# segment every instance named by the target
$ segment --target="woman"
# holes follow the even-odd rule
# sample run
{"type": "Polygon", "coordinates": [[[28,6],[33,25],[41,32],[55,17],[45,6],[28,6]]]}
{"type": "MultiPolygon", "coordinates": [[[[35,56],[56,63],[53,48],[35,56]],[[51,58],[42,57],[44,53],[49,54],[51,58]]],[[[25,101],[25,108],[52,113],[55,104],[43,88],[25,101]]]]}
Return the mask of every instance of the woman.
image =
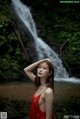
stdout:
{"type": "Polygon", "coordinates": [[[32,64],[25,68],[24,69],[24,70],[27,75],[36,85],[36,89],[32,97],[32,103],[30,111],[30,119],[54,119],[53,110],[53,85],[54,81],[53,77],[54,75],[54,71],[53,66],[50,59],[42,59],[44,60],[40,60],[32,64]],[[36,68],[37,66],[37,73],[36,75],[32,72],[34,68],[36,68]]]}

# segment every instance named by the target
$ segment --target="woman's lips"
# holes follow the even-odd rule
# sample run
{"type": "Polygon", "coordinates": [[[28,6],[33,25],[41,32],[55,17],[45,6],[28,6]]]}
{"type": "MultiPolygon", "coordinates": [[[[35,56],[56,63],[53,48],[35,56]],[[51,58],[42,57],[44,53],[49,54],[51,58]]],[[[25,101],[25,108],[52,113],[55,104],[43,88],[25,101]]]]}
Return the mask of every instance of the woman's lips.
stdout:
{"type": "Polygon", "coordinates": [[[42,75],[42,73],[38,73],[38,75],[42,75]]]}

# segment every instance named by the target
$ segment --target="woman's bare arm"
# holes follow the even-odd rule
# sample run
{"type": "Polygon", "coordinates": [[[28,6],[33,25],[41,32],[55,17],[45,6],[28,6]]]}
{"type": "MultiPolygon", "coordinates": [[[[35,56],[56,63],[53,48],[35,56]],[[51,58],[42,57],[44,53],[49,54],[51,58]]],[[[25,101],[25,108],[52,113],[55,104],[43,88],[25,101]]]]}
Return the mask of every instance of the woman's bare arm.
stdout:
{"type": "Polygon", "coordinates": [[[24,71],[29,78],[34,82],[35,81],[35,77],[36,77],[34,73],[32,72],[34,68],[36,68],[42,61],[49,60],[47,59],[42,59],[44,60],[40,60],[34,63],[33,63],[25,68],[24,67],[24,71]]]}
{"type": "Polygon", "coordinates": [[[52,114],[53,110],[53,90],[50,88],[48,88],[45,93],[45,97],[46,107],[46,119],[51,119],[52,114]]]}

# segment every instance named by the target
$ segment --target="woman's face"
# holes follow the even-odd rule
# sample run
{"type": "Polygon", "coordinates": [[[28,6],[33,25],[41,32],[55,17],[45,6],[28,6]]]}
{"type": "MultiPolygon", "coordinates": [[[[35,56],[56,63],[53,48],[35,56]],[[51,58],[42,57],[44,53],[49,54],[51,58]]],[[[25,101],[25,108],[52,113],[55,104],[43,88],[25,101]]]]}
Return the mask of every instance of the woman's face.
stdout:
{"type": "Polygon", "coordinates": [[[38,77],[47,79],[50,74],[49,69],[49,67],[47,63],[45,62],[42,63],[41,62],[37,70],[37,75],[38,77]]]}

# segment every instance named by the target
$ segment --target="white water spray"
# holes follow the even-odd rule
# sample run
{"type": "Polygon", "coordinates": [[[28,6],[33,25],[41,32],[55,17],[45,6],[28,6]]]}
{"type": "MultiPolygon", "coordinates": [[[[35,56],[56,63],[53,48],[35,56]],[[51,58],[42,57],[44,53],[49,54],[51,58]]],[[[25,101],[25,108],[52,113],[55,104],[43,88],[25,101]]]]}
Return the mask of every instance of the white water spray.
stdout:
{"type": "Polygon", "coordinates": [[[53,63],[55,72],[55,80],[60,81],[62,80],[63,82],[63,80],[71,82],[79,82],[78,78],[76,81],[75,78],[69,78],[69,76],[62,64],[62,62],[59,58],[57,54],[47,45],[49,44],[47,44],[40,38],[38,36],[34,21],[30,12],[30,9],[19,0],[12,0],[12,3],[16,12],[16,13],[23,23],[27,28],[31,34],[34,40],[35,45],[37,53],[38,59],[46,58],[44,57],[50,58],[53,63]]]}

